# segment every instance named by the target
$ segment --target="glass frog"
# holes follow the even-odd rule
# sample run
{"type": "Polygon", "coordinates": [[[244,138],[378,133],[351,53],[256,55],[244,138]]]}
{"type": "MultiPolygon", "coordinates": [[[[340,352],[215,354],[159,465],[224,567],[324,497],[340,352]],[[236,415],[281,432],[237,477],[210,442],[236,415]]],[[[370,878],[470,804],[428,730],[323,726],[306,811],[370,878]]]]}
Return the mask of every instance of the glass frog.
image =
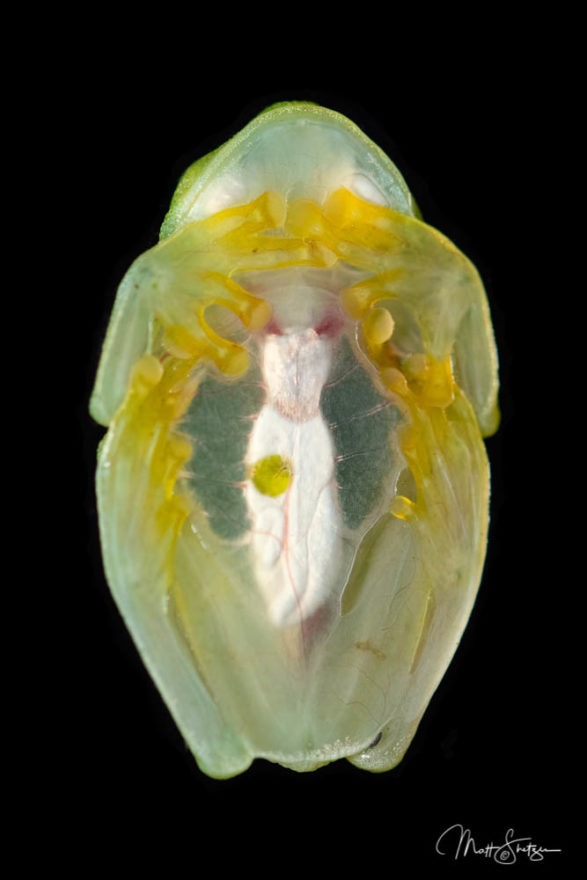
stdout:
{"type": "Polygon", "coordinates": [[[179,184],[156,246],[135,260],[119,288],[101,358],[90,408],[94,418],[109,429],[98,454],[97,497],[105,572],[116,602],[145,663],[203,772],[222,779],[243,772],[256,757],[304,772],[342,758],[372,772],[390,769],[401,760],[458,644],[475,601],[486,553],[490,473],[482,438],[497,429],[497,356],[486,296],[476,269],[448,239],[422,221],[402,176],[387,156],[344,116],[313,104],[292,102],[269,107],[224,146],[189,167],[179,184]]]}

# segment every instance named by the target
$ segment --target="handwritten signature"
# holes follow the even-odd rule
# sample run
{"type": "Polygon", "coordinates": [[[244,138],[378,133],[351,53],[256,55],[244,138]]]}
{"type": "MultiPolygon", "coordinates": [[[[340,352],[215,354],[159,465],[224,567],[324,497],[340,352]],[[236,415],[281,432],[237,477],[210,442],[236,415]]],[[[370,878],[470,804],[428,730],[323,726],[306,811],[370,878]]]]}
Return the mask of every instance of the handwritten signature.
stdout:
{"type": "Polygon", "coordinates": [[[515,837],[513,828],[508,829],[505,834],[504,841],[496,844],[492,841],[483,845],[479,845],[469,829],[460,824],[454,824],[441,833],[436,843],[436,852],[442,855],[452,855],[455,860],[470,854],[491,859],[502,865],[515,864],[519,856],[524,856],[530,861],[543,861],[546,853],[552,853],[561,852],[561,849],[548,848],[536,845],[530,837],[515,837]]]}

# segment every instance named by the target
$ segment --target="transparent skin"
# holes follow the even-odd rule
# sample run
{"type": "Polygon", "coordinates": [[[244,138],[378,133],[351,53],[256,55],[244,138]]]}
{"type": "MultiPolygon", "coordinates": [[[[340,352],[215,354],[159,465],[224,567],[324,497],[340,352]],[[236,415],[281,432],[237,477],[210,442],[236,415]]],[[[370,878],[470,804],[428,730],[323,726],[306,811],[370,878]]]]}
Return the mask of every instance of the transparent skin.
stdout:
{"type": "Polygon", "coordinates": [[[112,593],[146,665],[203,771],[220,779],[242,773],[257,756],[303,772],[341,758],[374,772],[390,769],[401,760],[458,644],[475,600],[486,552],[490,476],[482,437],[497,429],[497,358],[485,292],[475,268],[445,237],[418,219],[410,193],[392,162],[345,117],[312,104],[292,103],[269,108],[226,145],[190,168],[178,186],[158,245],[136,260],[119,287],[91,403],[92,415],[109,430],[99,452],[97,487],[103,557],[112,593]]]}

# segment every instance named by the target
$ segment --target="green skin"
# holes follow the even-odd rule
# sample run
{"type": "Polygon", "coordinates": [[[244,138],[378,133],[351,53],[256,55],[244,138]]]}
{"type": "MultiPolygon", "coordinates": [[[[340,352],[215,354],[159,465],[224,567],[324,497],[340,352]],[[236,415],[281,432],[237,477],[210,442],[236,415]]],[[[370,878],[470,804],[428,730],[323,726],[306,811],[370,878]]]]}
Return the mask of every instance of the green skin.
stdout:
{"type": "MultiPolygon", "coordinates": [[[[255,757],[263,757],[302,772],[344,757],[363,769],[382,772],[398,764],[454,652],[471,611],[482,572],[487,538],[489,471],[482,438],[497,429],[497,358],[486,297],[474,267],[451,243],[420,220],[411,195],[395,166],[352,122],[333,112],[304,102],[271,106],[224,146],[192,165],[180,182],[161,230],[161,243],[134,262],[118,291],[91,401],[92,416],[109,430],[99,452],[97,487],[103,555],[110,588],[143,659],[202,770],[220,779],[243,772],[255,757]],[[214,334],[205,335],[193,317],[201,306],[227,298],[213,278],[236,279],[255,294],[270,279],[289,278],[281,297],[290,297],[291,277],[315,285],[318,270],[262,264],[256,246],[235,256],[205,219],[233,204],[248,204],[268,188],[319,200],[328,186],[339,187],[338,176],[389,209],[386,219],[395,248],[376,253],[353,244],[364,277],[394,278],[380,295],[394,317],[393,339],[409,363],[450,361],[457,382],[453,399],[440,403],[393,391],[363,343],[359,324],[347,316],[334,343],[332,367],[319,404],[336,452],[336,481],[341,527],[333,580],[320,611],[296,626],[276,627],[266,614],[252,558],[251,518],[243,488],[255,475],[244,465],[251,426],[266,402],[258,365],[267,330],[257,326],[240,337],[226,317],[215,317],[214,334]],[[188,363],[164,335],[177,326],[225,352],[241,345],[250,355],[248,370],[231,376],[202,356],[164,396],[165,372],[188,363]],[[172,418],[165,407],[180,394],[187,402],[172,418]]],[[[326,267],[318,269],[336,298],[354,276],[326,267]]],[[[262,491],[277,478],[279,457],[269,455],[256,475],[262,491]]],[[[295,473],[284,476],[274,495],[287,494],[295,473]]],[[[266,299],[277,310],[281,302],[270,290],[266,299]]]]}

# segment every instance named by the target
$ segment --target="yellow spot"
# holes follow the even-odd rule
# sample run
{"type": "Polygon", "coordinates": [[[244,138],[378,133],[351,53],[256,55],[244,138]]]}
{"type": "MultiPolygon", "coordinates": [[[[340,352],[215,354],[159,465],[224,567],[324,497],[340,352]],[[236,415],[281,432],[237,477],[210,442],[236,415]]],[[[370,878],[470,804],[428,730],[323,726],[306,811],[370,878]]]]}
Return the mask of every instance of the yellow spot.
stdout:
{"type": "Polygon", "coordinates": [[[155,387],[160,382],[163,375],[163,368],[159,360],[155,357],[151,355],[145,355],[136,362],[133,367],[131,377],[131,384],[134,390],[141,395],[145,395],[155,387]]]}
{"type": "Polygon", "coordinates": [[[368,343],[375,346],[380,345],[389,340],[392,335],[394,327],[394,321],[392,316],[386,308],[380,307],[375,307],[368,312],[363,321],[363,332],[368,343]]]}
{"type": "Polygon", "coordinates": [[[454,402],[455,385],[450,358],[438,359],[422,354],[414,354],[405,358],[402,363],[402,368],[410,386],[421,406],[428,407],[435,407],[446,408],[454,402]]]}
{"type": "Polygon", "coordinates": [[[270,455],[256,462],[251,468],[250,477],[257,490],[261,493],[272,497],[276,497],[284,493],[290,485],[293,475],[293,466],[289,460],[279,455],[270,455]]]}
{"type": "Polygon", "coordinates": [[[176,483],[181,470],[187,461],[191,458],[193,450],[191,443],[184,437],[180,435],[170,435],[161,450],[160,469],[158,476],[165,494],[165,498],[169,501],[174,498],[176,483]]]}
{"type": "Polygon", "coordinates": [[[393,500],[390,507],[390,513],[397,518],[405,520],[411,519],[414,515],[415,503],[403,495],[397,495],[393,500]]]}

